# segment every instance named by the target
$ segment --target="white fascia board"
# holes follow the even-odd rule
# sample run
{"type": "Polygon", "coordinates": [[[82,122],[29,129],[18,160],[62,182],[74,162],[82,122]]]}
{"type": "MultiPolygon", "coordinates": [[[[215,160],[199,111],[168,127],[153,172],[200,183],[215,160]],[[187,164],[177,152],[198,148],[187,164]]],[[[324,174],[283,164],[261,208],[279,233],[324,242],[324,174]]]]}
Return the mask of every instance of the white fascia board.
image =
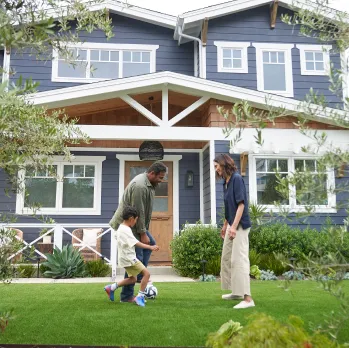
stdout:
{"type": "MultiPolygon", "coordinates": [[[[207,96],[229,102],[238,102],[245,100],[249,102],[251,106],[266,110],[266,102],[268,99],[268,105],[285,109],[296,114],[301,112],[300,106],[302,102],[292,99],[239,87],[176,73],[170,72],[160,72],[156,73],[115,80],[106,81],[85,85],[65,88],[38,93],[28,96],[26,99],[36,105],[44,105],[49,108],[63,107],[85,103],[115,98],[124,93],[131,94],[162,90],[163,86],[167,85],[169,90],[197,96],[207,96]]],[[[316,116],[312,119],[322,122],[331,124],[334,123],[327,115],[336,112],[337,115],[346,115],[344,111],[329,108],[325,108],[325,113],[320,106],[313,105],[312,108],[316,112],[316,116]]]]}

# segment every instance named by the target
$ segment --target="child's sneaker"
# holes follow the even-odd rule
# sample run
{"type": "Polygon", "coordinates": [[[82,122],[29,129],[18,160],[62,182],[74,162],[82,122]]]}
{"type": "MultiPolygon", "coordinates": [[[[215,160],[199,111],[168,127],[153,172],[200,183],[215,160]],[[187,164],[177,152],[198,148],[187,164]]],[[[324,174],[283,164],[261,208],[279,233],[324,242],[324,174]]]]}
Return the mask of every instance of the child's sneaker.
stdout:
{"type": "Polygon", "coordinates": [[[144,296],[137,295],[135,299],[135,303],[139,306],[140,306],[144,307],[145,305],[145,300],[144,296]]]}
{"type": "Polygon", "coordinates": [[[104,287],[104,289],[106,292],[108,296],[111,301],[114,301],[114,292],[111,288],[111,285],[108,285],[104,287]]]}

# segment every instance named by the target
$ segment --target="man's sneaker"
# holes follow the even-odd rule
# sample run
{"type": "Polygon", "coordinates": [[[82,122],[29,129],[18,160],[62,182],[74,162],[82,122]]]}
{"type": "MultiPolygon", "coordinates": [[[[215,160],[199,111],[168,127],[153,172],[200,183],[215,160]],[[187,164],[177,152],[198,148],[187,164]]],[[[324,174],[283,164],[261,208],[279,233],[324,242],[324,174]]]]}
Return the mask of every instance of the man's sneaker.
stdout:
{"type": "Polygon", "coordinates": [[[140,306],[144,307],[145,305],[145,301],[144,296],[142,296],[138,295],[137,297],[136,295],[135,302],[138,306],[140,306]]]}
{"type": "Polygon", "coordinates": [[[108,296],[111,301],[114,301],[114,292],[115,291],[111,290],[111,285],[108,285],[104,287],[104,289],[106,292],[108,296]]]}
{"type": "Polygon", "coordinates": [[[241,302],[232,308],[236,309],[241,309],[250,308],[255,306],[255,304],[253,300],[249,301],[251,302],[243,301],[241,301],[241,302]]]}
{"type": "Polygon", "coordinates": [[[243,296],[233,295],[231,292],[230,294],[226,294],[222,295],[222,299],[227,300],[242,300],[243,298],[243,296]]]}
{"type": "Polygon", "coordinates": [[[127,299],[121,299],[120,302],[123,303],[131,303],[135,302],[135,298],[133,295],[131,298],[127,299]]]}

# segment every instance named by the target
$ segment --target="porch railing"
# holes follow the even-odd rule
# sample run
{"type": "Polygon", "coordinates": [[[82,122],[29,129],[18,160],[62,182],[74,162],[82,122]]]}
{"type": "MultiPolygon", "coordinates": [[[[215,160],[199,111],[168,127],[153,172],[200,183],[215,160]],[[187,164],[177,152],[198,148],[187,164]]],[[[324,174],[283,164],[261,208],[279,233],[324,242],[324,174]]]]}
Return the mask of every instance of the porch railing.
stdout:
{"type": "Polygon", "coordinates": [[[107,224],[86,224],[72,223],[56,224],[34,223],[16,223],[12,224],[0,224],[0,229],[10,229],[10,228],[23,230],[23,240],[17,236],[15,237],[25,245],[22,248],[8,258],[10,260],[20,254],[25,250],[29,248],[34,248],[34,252],[41,256],[43,258],[48,259],[43,253],[36,249],[35,244],[39,242],[45,236],[53,233],[53,248],[57,248],[61,250],[63,246],[63,238],[64,232],[80,242],[79,252],[80,251],[85,248],[87,248],[106,261],[112,268],[112,278],[114,281],[116,277],[117,259],[117,247],[115,235],[115,231],[107,224]],[[78,229],[80,228],[101,228],[106,229],[101,234],[97,235],[97,239],[102,237],[109,233],[110,233],[110,253],[109,258],[104,255],[74,235],[72,233],[69,229],[78,229]],[[25,229],[38,229],[38,234],[44,228],[49,229],[42,235],[30,242],[25,241],[25,229]]]}

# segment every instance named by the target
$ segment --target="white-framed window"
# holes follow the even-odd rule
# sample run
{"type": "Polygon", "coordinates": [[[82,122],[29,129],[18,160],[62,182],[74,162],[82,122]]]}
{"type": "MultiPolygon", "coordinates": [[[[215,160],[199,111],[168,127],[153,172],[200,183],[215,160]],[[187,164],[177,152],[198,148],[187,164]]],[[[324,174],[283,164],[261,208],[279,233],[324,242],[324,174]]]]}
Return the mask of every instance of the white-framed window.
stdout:
{"type": "Polygon", "coordinates": [[[156,72],[156,50],[160,47],[156,45],[111,44],[86,43],[74,44],[70,46],[73,63],[67,61],[55,50],[53,51],[52,70],[52,81],[59,82],[77,82],[88,83],[105,80],[122,78],[156,72]]]}
{"type": "Polygon", "coordinates": [[[250,42],[235,42],[215,41],[214,44],[217,48],[217,66],[218,72],[239,73],[248,73],[248,54],[247,50],[250,45],[250,42]]]}
{"type": "Polygon", "coordinates": [[[249,193],[251,202],[264,206],[270,211],[278,211],[279,207],[275,205],[275,202],[286,208],[291,212],[304,212],[309,205],[315,206],[315,212],[322,213],[336,213],[336,196],[334,192],[335,184],[335,177],[334,170],[329,168],[325,173],[322,172],[317,175],[318,171],[318,163],[316,158],[301,156],[263,155],[249,155],[249,187],[250,191],[249,193]],[[315,194],[302,190],[302,185],[290,185],[289,190],[289,197],[282,196],[276,189],[277,183],[276,171],[283,177],[291,175],[297,171],[315,174],[312,179],[318,180],[315,194]]]}
{"type": "Polygon", "coordinates": [[[19,173],[19,181],[22,187],[20,191],[17,195],[16,206],[16,214],[33,214],[33,206],[40,205],[40,209],[35,212],[42,214],[67,215],[101,215],[101,209],[102,164],[106,157],[102,156],[77,156],[70,162],[64,161],[63,157],[55,156],[52,165],[48,168],[39,171],[29,166],[24,170],[19,173]],[[25,196],[25,191],[29,194],[25,196]]]}
{"type": "Polygon", "coordinates": [[[257,90],[287,97],[294,97],[293,84],[292,56],[291,51],[295,44],[282,44],[260,43],[255,43],[251,44],[256,48],[257,83],[257,90]]]}
{"type": "Polygon", "coordinates": [[[300,50],[300,55],[301,75],[328,75],[330,67],[330,50],[332,49],[332,45],[309,45],[297,44],[296,47],[300,50]]]}

